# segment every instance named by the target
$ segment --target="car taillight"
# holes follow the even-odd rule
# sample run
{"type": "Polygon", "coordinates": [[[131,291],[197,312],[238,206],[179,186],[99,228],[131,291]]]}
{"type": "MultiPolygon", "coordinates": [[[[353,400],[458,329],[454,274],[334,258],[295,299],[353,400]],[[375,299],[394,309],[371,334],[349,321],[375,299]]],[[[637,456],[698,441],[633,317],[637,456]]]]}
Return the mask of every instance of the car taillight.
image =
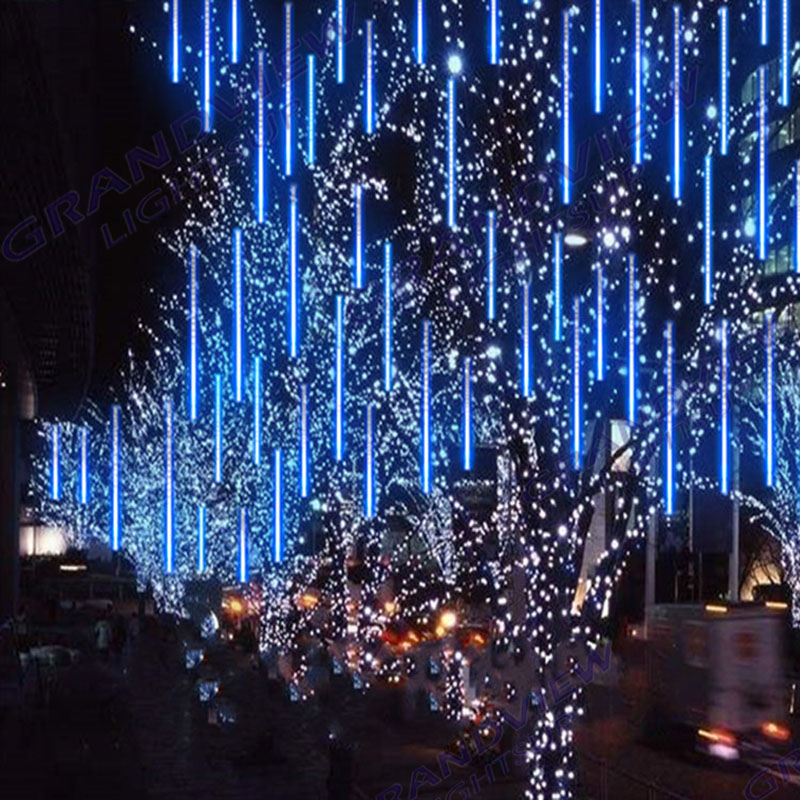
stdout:
{"type": "Polygon", "coordinates": [[[698,729],[698,735],[702,738],[704,738],[712,742],[725,745],[732,747],[736,745],[736,738],[731,734],[725,731],[717,729],[698,729]]]}
{"type": "Polygon", "coordinates": [[[791,735],[789,729],[783,726],[773,722],[766,722],[761,725],[761,730],[764,735],[772,739],[780,741],[788,741],[791,735]]]}

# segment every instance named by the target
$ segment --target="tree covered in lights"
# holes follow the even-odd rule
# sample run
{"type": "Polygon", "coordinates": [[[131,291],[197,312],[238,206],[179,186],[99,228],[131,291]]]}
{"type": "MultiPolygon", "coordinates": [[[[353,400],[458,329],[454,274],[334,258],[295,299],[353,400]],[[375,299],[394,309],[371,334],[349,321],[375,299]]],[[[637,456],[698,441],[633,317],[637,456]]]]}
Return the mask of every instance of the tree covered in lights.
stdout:
{"type": "MultiPolygon", "coordinates": [[[[530,666],[523,697],[596,648],[617,580],[656,514],[670,527],[689,481],[715,483],[751,505],[781,542],[793,586],[797,508],[792,440],[797,415],[791,334],[774,336],[775,465],[770,491],[729,485],[727,432],[735,408],[742,459],[767,452],[762,421],[767,401],[764,341],[751,335],[766,310],[787,308],[797,285],[791,275],[769,292],[762,287],[763,244],[780,248],[790,229],[795,177],[787,173],[755,229],[765,171],[760,132],[785,89],[777,72],[739,103],[728,102],[730,75],[745,80],[747,58],[729,53],[729,26],[745,29],[756,7],[735,18],[697,2],[679,12],[638,2],[620,11],[599,2],[555,8],[490,2],[485,9],[393,2],[320,9],[308,19],[290,4],[272,9],[231,8],[206,0],[201,11],[166,7],[163,57],[172,78],[195,94],[203,134],[195,151],[216,173],[215,189],[187,199],[185,223],[164,238],[177,289],[161,299],[159,324],[143,327],[153,344],[145,367],[132,361],[118,386],[120,440],[114,448],[110,415],[93,408],[80,423],[43,426],[48,449],[37,470],[43,516],[68,524],[80,541],[108,537],[115,451],[119,466],[120,545],[169,608],[182,609],[184,584],[199,573],[242,585],[263,611],[262,648],[284,653],[288,681],[301,686],[310,642],[323,643],[368,684],[373,646],[396,620],[435,637],[445,608],[490,630],[493,649],[513,652],[530,666]],[[88,431],[90,490],[84,504],[80,491],[82,430],[88,431]],[[702,47],[717,47],[724,69],[703,67],[702,47]]],[[[569,797],[573,783],[571,722],[581,707],[577,700],[557,719],[553,711],[536,718],[530,754],[532,796],[569,797]]],[[[451,669],[447,706],[457,715],[458,672],[451,669]]]]}

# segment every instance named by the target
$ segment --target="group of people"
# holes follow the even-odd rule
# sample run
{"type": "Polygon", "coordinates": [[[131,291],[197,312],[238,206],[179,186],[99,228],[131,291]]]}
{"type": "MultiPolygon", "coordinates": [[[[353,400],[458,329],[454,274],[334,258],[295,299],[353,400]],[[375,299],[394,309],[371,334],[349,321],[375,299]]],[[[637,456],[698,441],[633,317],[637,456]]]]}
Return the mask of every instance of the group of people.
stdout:
{"type": "Polygon", "coordinates": [[[120,661],[123,654],[136,638],[139,632],[139,625],[138,614],[134,612],[128,624],[123,614],[117,614],[112,617],[108,612],[104,612],[103,616],[95,623],[94,630],[95,649],[102,660],[108,660],[110,656],[116,661],[120,661]]]}

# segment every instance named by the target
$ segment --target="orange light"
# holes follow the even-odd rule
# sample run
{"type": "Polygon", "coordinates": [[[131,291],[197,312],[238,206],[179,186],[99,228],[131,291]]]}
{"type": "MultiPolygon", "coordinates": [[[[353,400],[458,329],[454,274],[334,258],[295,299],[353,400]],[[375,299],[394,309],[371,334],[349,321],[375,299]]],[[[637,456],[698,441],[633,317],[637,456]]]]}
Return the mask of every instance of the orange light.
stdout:
{"type": "Polygon", "coordinates": [[[390,600],[384,603],[384,610],[388,615],[392,615],[396,612],[397,606],[395,602],[390,600]]]}
{"type": "Polygon", "coordinates": [[[784,602],[774,601],[765,601],[765,607],[770,609],[781,610],[788,610],[788,604],[784,602]]]}
{"type": "Polygon", "coordinates": [[[720,605],[712,604],[705,605],[705,609],[707,612],[724,614],[728,612],[728,607],[720,605]]]}
{"type": "Polygon", "coordinates": [[[230,602],[230,610],[237,614],[242,612],[244,607],[240,600],[234,598],[230,602]]]}
{"type": "Polygon", "coordinates": [[[301,595],[299,599],[299,604],[302,608],[307,609],[312,609],[319,603],[319,599],[316,595],[306,592],[301,595]]]}
{"type": "Polygon", "coordinates": [[[735,747],[736,741],[735,737],[725,731],[714,729],[710,730],[702,729],[698,729],[698,735],[711,741],[735,747]]]}
{"type": "Polygon", "coordinates": [[[451,610],[445,610],[440,617],[440,626],[446,630],[450,630],[456,627],[457,623],[457,615],[451,610]]]}
{"type": "Polygon", "coordinates": [[[788,741],[791,735],[789,729],[774,722],[767,722],[762,724],[761,729],[764,735],[780,741],[788,741]]]}

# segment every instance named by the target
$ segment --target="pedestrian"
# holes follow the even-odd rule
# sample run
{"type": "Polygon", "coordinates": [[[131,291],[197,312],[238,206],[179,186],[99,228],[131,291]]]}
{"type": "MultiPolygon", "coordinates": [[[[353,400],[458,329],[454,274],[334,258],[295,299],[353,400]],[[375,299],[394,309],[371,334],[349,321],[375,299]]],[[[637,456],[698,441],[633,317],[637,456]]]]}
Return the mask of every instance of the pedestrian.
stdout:
{"type": "Polygon", "coordinates": [[[17,652],[27,652],[30,647],[29,639],[28,618],[25,604],[21,604],[13,622],[13,628],[16,639],[17,652]]]}
{"type": "Polygon", "coordinates": [[[120,663],[127,636],[125,619],[121,614],[117,614],[113,620],[111,646],[115,662],[120,663]]]}
{"type": "Polygon", "coordinates": [[[109,649],[111,642],[111,627],[107,618],[107,611],[103,615],[97,622],[94,627],[95,643],[98,654],[103,661],[108,661],[109,649]]]}

